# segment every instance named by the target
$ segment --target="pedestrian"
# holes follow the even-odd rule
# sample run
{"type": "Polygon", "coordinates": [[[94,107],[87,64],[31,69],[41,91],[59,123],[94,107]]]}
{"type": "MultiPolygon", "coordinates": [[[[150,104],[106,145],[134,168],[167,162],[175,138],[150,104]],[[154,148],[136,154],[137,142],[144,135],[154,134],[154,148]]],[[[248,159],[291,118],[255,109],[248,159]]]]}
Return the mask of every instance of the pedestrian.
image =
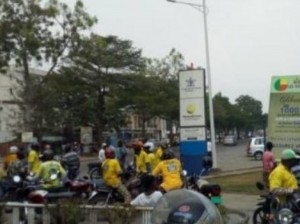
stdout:
{"type": "Polygon", "coordinates": [[[272,153],[273,146],[272,142],[267,142],[265,149],[265,150],[262,157],[263,173],[263,181],[264,183],[268,188],[269,184],[269,180],[268,182],[269,175],[274,168],[275,166],[275,158],[273,152],[272,153]]]}
{"type": "Polygon", "coordinates": [[[102,143],[102,146],[98,153],[98,157],[101,164],[105,161],[106,157],[105,156],[105,149],[109,146],[105,143],[102,143]]]}
{"type": "Polygon", "coordinates": [[[124,169],[126,161],[126,154],[127,156],[126,147],[124,145],[122,140],[119,140],[117,144],[117,147],[115,151],[116,153],[116,157],[119,161],[122,168],[124,169]]]}

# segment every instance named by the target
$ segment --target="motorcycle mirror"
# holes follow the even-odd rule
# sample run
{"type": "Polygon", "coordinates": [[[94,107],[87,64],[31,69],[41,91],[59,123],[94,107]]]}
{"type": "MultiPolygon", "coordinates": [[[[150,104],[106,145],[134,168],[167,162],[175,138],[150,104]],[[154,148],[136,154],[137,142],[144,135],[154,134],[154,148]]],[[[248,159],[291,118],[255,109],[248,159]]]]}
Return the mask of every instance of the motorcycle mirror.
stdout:
{"type": "Polygon", "coordinates": [[[51,174],[50,177],[51,180],[56,180],[58,177],[57,173],[53,174],[51,174]]]}
{"type": "Polygon", "coordinates": [[[256,185],[257,189],[262,190],[264,190],[264,184],[260,182],[257,182],[256,185]]]}
{"type": "Polygon", "coordinates": [[[19,183],[21,180],[20,176],[19,176],[15,175],[17,176],[13,176],[13,180],[15,183],[19,183]]]}
{"type": "Polygon", "coordinates": [[[185,170],[183,170],[182,173],[183,176],[187,176],[187,171],[185,170]]]}

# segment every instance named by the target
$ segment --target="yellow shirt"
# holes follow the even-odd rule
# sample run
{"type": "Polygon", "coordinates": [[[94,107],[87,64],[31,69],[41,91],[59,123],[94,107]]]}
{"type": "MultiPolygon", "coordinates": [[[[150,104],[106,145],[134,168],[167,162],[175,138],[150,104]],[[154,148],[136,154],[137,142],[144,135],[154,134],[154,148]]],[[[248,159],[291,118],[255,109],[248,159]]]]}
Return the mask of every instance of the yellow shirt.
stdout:
{"type": "Polygon", "coordinates": [[[122,172],[119,162],[117,159],[106,159],[102,164],[102,174],[105,184],[111,187],[117,187],[121,182],[121,180],[119,176],[122,172]]]}
{"type": "Polygon", "coordinates": [[[151,171],[155,168],[156,164],[156,159],[154,153],[148,153],[146,159],[146,163],[149,163],[150,165],[151,171]]]}
{"type": "MultiPolygon", "coordinates": [[[[297,189],[298,187],[297,180],[295,176],[284,166],[281,164],[280,164],[270,173],[269,178],[270,191],[272,191],[274,189],[282,187],[284,188],[297,189]]],[[[280,201],[283,202],[286,200],[286,196],[279,196],[280,201]]]]}
{"type": "Polygon", "coordinates": [[[28,163],[31,163],[31,170],[28,171],[31,172],[37,173],[38,170],[41,163],[39,159],[39,157],[38,153],[34,150],[30,150],[28,157],[28,163]]]}
{"type": "Polygon", "coordinates": [[[65,170],[63,168],[59,162],[55,161],[47,161],[43,163],[39,166],[39,167],[36,175],[41,179],[42,179],[44,183],[43,185],[45,188],[49,188],[59,186],[61,185],[61,177],[65,176],[66,174],[65,170]],[[58,174],[58,178],[51,180],[50,175],[55,173],[58,174]]]}
{"type": "Polygon", "coordinates": [[[143,150],[142,149],[139,155],[135,155],[135,159],[136,171],[139,173],[145,173],[147,172],[146,165],[147,153],[143,150]]]}
{"type": "Polygon", "coordinates": [[[161,160],[161,159],[163,152],[162,148],[160,147],[158,147],[155,152],[155,162],[154,167],[156,167],[161,160]]]}
{"type": "Polygon", "coordinates": [[[16,153],[10,153],[6,155],[4,159],[4,169],[6,170],[11,163],[12,162],[16,160],[17,158],[17,157],[16,153]]]}
{"type": "Polygon", "coordinates": [[[166,191],[177,189],[181,188],[183,183],[182,184],[181,175],[182,169],[181,164],[179,160],[174,158],[175,159],[165,160],[160,162],[155,168],[152,173],[155,176],[161,174],[163,178],[163,182],[160,186],[166,191]]]}
{"type": "Polygon", "coordinates": [[[270,190],[272,190],[276,188],[282,187],[286,188],[295,189],[298,187],[296,178],[286,167],[281,164],[280,164],[270,173],[269,178],[270,190]]]}

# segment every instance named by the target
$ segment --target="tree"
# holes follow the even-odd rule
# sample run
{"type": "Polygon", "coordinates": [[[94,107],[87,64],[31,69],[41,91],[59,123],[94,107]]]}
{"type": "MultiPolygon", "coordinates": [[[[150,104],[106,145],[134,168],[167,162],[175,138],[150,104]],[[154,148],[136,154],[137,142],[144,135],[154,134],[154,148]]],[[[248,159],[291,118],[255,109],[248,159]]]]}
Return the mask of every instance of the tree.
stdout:
{"type": "Polygon", "coordinates": [[[20,95],[22,99],[23,110],[25,126],[29,129],[30,121],[26,119],[30,113],[33,107],[30,103],[34,88],[32,88],[33,78],[30,73],[30,67],[34,64],[46,64],[49,68],[46,74],[51,74],[58,65],[61,59],[64,59],[70,47],[76,43],[80,37],[81,32],[91,27],[97,20],[91,17],[84,11],[84,7],[82,2],[78,0],[75,5],[72,11],[66,4],[61,3],[57,0],[52,0],[48,1],[43,5],[40,0],[7,0],[5,1],[0,1],[0,68],[3,73],[9,65],[15,65],[23,69],[23,77],[21,77],[23,88],[20,95]]]}
{"type": "MultiPolygon", "coordinates": [[[[93,124],[96,130],[99,142],[101,140],[103,131],[108,126],[114,126],[116,123],[116,119],[112,119],[113,115],[120,113],[119,108],[114,105],[114,103],[117,99],[117,91],[125,85],[127,84],[126,78],[122,77],[129,74],[133,74],[143,69],[144,65],[144,60],[141,55],[141,50],[134,48],[131,41],[119,39],[117,36],[102,36],[93,34],[79,41],[76,46],[72,48],[70,54],[69,67],[73,70],[77,70],[76,74],[80,76],[80,77],[90,89],[90,91],[93,96],[95,108],[94,109],[94,117],[93,124]],[[109,105],[110,110],[106,110],[109,105]]],[[[118,121],[122,120],[120,116],[118,121]]]]}
{"type": "Polygon", "coordinates": [[[256,128],[261,127],[262,115],[262,104],[260,101],[256,100],[250,96],[246,95],[241,95],[235,100],[238,108],[243,117],[243,120],[246,121],[245,126],[246,129],[251,130],[255,129],[256,128]]]}

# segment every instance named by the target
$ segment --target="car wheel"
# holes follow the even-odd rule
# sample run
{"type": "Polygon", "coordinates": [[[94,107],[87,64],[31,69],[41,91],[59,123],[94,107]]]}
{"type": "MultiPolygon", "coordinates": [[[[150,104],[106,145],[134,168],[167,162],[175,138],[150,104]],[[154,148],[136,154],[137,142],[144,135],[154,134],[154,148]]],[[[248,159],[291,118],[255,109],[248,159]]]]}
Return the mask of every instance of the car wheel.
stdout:
{"type": "Polygon", "coordinates": [[[256,152],[254,155],[255,160],[262,160],[263,153],[261,152],[256,152]]]}

